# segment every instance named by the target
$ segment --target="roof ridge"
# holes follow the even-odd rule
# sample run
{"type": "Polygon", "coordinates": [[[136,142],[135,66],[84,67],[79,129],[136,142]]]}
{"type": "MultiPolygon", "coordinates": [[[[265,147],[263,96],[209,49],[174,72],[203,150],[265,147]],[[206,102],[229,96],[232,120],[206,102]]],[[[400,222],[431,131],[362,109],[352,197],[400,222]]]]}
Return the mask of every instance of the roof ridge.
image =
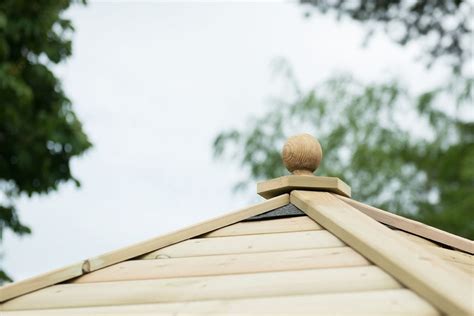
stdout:
{"type": "Polygon", "coordinates": [[[472,290],[471,279],[466,273],[451,266],[410,240],[403,238],[381,223],[327,192],[303,191],[292,191],[290,201],[330,232],[400,281],[406,286],[427,300],[446,314],[455,315],[468,315],[472,313],[471,296],[472,290]]]}
{"type": "Polygon", "coordinates": [[[470,254],[474,254],[474,242],[470,240],[439,229],[405,217],[360,202],[340,195],[332,194],[337,198],[355,208],[374,219],[380,222],[393,227],[410,233],[462,251],[466,252],[470,254]]]}

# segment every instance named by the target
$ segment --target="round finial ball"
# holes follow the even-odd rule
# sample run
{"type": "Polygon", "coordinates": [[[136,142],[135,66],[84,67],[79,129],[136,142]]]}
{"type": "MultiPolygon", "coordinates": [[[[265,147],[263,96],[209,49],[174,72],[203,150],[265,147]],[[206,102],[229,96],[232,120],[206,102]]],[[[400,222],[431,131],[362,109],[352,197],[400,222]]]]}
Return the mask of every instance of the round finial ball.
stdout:
{"type": "Polygon", "coordinates": [[[282,155],[283,161],[288,171],[295,175],[313,175],[313,173],[319,166],[322,159],[322,149],[320,144],[316,138],[308,134],[301,134],[290,137],[285,144],[282,151],[282,155]]]}

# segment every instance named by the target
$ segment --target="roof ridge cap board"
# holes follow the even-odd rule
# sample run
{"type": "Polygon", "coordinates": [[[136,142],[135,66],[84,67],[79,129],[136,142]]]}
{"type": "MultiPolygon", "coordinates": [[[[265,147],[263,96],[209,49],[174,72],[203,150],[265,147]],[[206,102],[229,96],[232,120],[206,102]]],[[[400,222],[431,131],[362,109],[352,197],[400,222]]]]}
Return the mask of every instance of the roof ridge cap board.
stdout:
{"type": "Polygon", "coordinates": [[[334,194],[334,196],[376,220],[382,223],[407,232],[451,247],[474,255],[474,242],[470,240],[450,233],[414,220],[403,217],[391,212],[386,211],[343,196],[334,194]]]}
{"type": "Polygon", "coordinates": [[[31,278],[0,287],[0,302],[52,285],[80,276],[85,274],[111,265],[123,261],[139,256],[169,245],[207,233],[243,220],[278,208],[285,205],[289,204],[289,194],[284,194],[265,201],[194,225],[123,248],[62,268],[31,278]]]}
{"type": "Polygon", "coordinates": [[[257,183],[257,193],[261,196],[267,199],[281,194],[288,193],[294,190],[302,190],[325,191],[336,193],[347,197],[351,197],[351,187],[337,177],[331,177],[307,175],[288,175],[257,183]]]}
{"type": "Polygon", "coordinates": [[[290,202],[302,210],[310,217],[336,236],[419,295],[424,298],[444,313],[452,315],[470,315],[474,313],[472,299],[474,290],[471,277],[466,273],[450,266],[415,243],[400,236],[387,227],[329,193],[323,192],[299,191],[292,191],[290,198],[290,202]]]}

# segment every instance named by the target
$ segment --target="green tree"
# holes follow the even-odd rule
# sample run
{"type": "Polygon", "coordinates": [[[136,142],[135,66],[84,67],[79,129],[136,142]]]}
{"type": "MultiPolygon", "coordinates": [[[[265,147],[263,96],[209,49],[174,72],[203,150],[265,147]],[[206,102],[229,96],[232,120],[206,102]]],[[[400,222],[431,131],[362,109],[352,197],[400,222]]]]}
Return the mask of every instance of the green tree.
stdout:
{"type": "Polygon", "coordinates": [[[319,172],[347,180],[353,189],[355,199],[390,210],[465,237],[474,238],[474,214],[471,209],[474,204],[474,123],[468,114],[472,111],[472,93],[474,80],[463,73],[464,65],[471,55],[469,44],[470,29],[464,12],[472,10],[462,1],[335,1],[305,1],[322,12],[335,11],[339,17],[345,16],[374,25],[401,24],[407,33],[397,40],[401,45],[416,40],[427,40],[429,64],[442,59],[449,59],[453,72],[447,84],[416,95],[396,80],[379,83],[362,83],[348,75],[337,76],[305,92],[301,90],[288,65],[284,63],[282,68],[294,93],[288,100],[276,100],[264,115],[253,118],[245,129],[230,129],[219,134],[213,143],[216,157],[230,156],[246,170],[248,176],[236,186],[242,188],[252,180],[275,178],[285,173],[279,152],[287,137],[297,132],[309,132],[317,136],[323,146],[324,156],[319,172]],[[438,17],[443,11],[451,17],[450,24],[438,17]],[[428,41],[431,34],[438,34],[437,41],[428,41]],[[421,135],[417,134],[416,130],[426,131],[421,135]]]}
{"type": "Polygon", "coordinates": [[[460,71],[463,65],[472,58],[472,15],[473,11],[472,2],[464,0],[392,0],[388,1],[370,0],[356,0],[352,1],[342,0],[333,0],[329,1],[319,0],[299,0],[309,8],[307,15],[311,15],[311,9],[315,9],[322,13],[333,13],[339,18],[348,18],[365,24],[368,29],[368,39],[381,26],[391,39],[402,45],[408,44],[415,41],[420,43],[424,46],[425,58],[428,65],[442,57],[449,62],[455,71],[460,71]]]}
{"type": "Polygon", "coordinates": [[[241,188],[250,183],[249,179],[263,180],[278,177],[287,173],[281,160],[281,148],[288,137],[297,132],[309,132],[318,137],[323,148],[324,156],[318,173],[343,178],[352,186],[354,198],[426,223],[469,238],[474,238],[474,215],[472,208],[474,201],[474,123],[462,120],[462,115],[471,105],[473,81],[460,81],[458,86],[441,87],[426,93],[414,96],[397,81],[369,84],[363,84],[347,75],[333,78],[303,94],[293,79],[291,83],[295,90],[291,100],[275,102],[264,115],[252,119],[244,130],[234,129],[222,133],[215,139],[214,148],[216,156],[229,155],[238,161],[246,170],[248,176],[236,187],[241,188]],[[438,108],[450,96],[452,89],[457,89],[457,98],[452,101],[456,103],[454,114],[449,115],[438,108]],[[415,135],[407,123],[410,117],[419,126],[425,126],[426,135],[415,135]]]}
{"type": "MultiPolygon", "coordinates": [[[[30,228],[21,223],[14,203],[17,198],[24,195],[44,194],[57,190],[60,183],[72,181],[79,186],[79,181],[71,175],[70,160],[86,151],[91,145],[72,109],[71,103],[62,89],[60,80],[56,77],[52,70],[53,65],[62,62],[71,55],[73,27],[70,20],[63,18],[63,12],[75,1],[65,0],[42,0],[36,1],[14,0],[2,0],[0,4],[0,191],[0,242],[6,229],[18,235],[30,234],[30,228]]],[[[4,271],[0,270],[0,282],[10,279],[4,271]]]]}

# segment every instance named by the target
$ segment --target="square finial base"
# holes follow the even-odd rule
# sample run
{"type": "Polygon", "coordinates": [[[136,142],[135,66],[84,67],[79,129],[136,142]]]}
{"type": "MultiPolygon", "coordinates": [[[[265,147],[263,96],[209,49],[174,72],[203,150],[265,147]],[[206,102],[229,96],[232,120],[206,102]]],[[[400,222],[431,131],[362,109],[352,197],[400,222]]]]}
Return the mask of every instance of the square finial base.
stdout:
{"type": "Polygon", "coordinates": [[[257,183],[257,193],[261,196],[267,199],[296,190],[325,191],[336,193],[347,197],[351,197],[351,188],[344,182],[338,178],[334,177],[304,176],[289,175],[257,183]]]}

